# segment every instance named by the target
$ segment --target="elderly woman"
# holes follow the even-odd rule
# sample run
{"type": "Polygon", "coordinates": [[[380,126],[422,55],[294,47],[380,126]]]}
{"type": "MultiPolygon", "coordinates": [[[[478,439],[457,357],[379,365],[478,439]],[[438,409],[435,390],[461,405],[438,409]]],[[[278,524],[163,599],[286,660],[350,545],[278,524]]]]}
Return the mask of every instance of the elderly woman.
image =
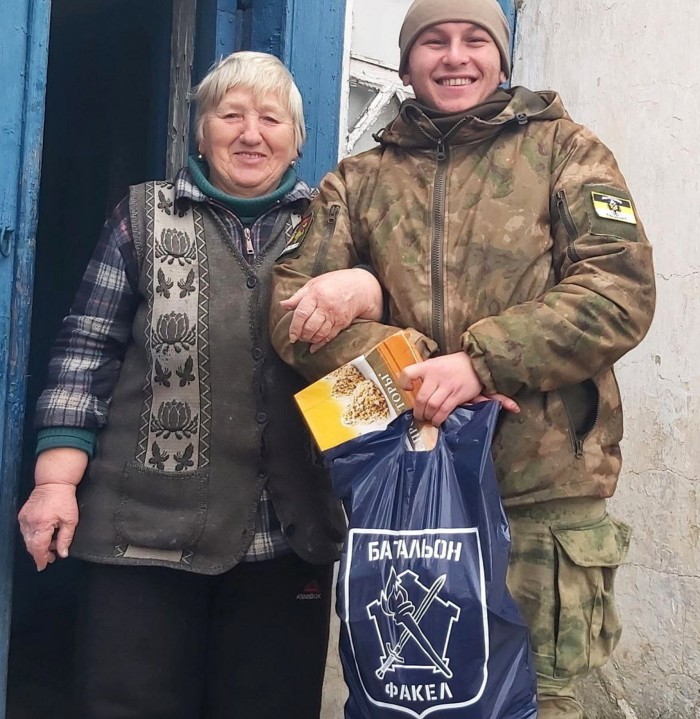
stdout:
{"type": "MultiPolygon", "coordinates": [[[[277,358],[268,341],[268,293],[272,264],[304,234],[302,218],[312,194],[293,168],[305,135],[301,97],[289,73],[274,56],[243,51],[220,61],[197,88],[196,130],[199,153],[171,182],[150,182],[134,187],[109,219],[53,352],[48,385],[38,404],[39,439],[34,491],[18,516],[26,545],[39,570],[67,553],[87,562],[87,582],[78,645],[80,700],[84,715],[91,719],[231,717],[318,717],[326,649],[332,568],[345,527],[322,470],[313,464],[311,447],[291,398],[302,381],[277,358]]],[[[340,288],[376,282],[360,268],[330,278],[340,288]]],[[[362,305],[337,312],[363,315],[362,305]]]]}

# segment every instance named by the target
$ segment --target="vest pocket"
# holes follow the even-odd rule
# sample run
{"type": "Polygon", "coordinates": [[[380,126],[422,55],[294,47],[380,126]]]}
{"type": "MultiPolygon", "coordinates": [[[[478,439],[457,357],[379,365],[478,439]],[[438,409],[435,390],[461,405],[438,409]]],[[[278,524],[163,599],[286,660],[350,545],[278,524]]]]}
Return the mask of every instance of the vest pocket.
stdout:
{"type": "Polygon", "coordinates": [[[206,517],[206,507],[208,480],[208,470],[199,470],[180,472],[164,472],[148,469],[133,460],[125,464],[120,483],[120,503],[115,512],[114,520],[120,543],[155,549],[178,550],[193,547],[203,532],[206,517]]]}
{"type": "Polygon", "coordinates": [[[618,567],[625,558],[629,546],[631,527],[607,515],[596,524],[583,527],[550,529],[554,537],[556,574],[555,591],[557,595],[558,615],[556,626],[554,677],[567,678],[584,674],[608,660],[621,636],[621,625],[614,599],[614,581],[618,567]]]}

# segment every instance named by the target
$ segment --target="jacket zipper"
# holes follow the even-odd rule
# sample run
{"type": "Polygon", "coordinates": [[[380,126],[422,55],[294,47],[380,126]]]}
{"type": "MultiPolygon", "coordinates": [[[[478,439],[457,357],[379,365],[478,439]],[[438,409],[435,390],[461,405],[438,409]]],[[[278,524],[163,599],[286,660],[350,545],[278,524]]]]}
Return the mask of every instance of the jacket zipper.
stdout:
{"type": "Polygon", "coordinates": [[[556,192],[556,202],[559,214],[567,234],[569,241],[567,247],[567,255],[572,262],[576,262],[582,260],[574,248],[574,242],[578,237],[579,233],[570,211],[565,191],[563,189],[556,192]]]}
{"type": "Polygon", "coordinates": [[[330,242],[335,231],[338,215],[340,211],[340,204],[333,204],[330,208],[323,237],[312,270],[311,276],[314,277],[322,273],[324,269],[330,242]]]}
{"type": "Polygon", "coordinates": [[[600,411],[600,395],[598,394],[594,419],[587,431],[580,435],[576,432],[573,421],[566,402],[561,398],[562,404],[566,413],[569,426],[572,446],[576,458],[580,460],[583,456],[583,444],[598,424],[600,411]]]}
{"type": "Polygon", "coordinates": [[[583,454],[583,442],[586,437],[582,438],[577,435],[572,418],[566,403],[562,400],[562,402],[568,421],[572,447],[575,457],[578,459],[582,458],[583,454]]]}
{"type": "Polygon", "coordinates": [[[448,166],[448,149],[443,142],[439,141],[436,147],[437,172],[435,182],[434,199],[433,227],[431,253],[432,316],[432,337],[438,344],[440,351],[445,352],[446,344],[444,328],[444,287],[442,270],[443,264],[445,224],[444,212],[446,175],[448,166]]]}

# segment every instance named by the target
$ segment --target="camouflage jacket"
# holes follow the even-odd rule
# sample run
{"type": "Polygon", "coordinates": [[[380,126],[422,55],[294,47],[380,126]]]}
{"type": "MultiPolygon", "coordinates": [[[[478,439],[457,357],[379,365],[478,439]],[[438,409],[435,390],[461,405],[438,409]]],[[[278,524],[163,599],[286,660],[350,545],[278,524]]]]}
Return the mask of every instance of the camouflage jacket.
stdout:
{"type": "Polygon", "coordinates": [[[521,414],[502,414],[493,449],[505,504],[519,505],[563,497],[607,497],[613,494],[621,464],[622,409],[612,364],[641,341],[651,322],[655,298],[651,249],[613,155],[590,131],[570,120],[557,94],[513,88],[506,108],[490,121],[465,115],[443,136],[413,100],[404,103],[397,118],[382,133],[379,147],[347,159],[323,179],[307,235],[287,248],[275,267],[272,312],[273,343],[283,358],[312,380],[360,354],[400,327],[408,328],[424,355],[465,351],[470,357],[487,393],[500,392],[517,399],[521,414]],[[356,322],[320,352],[310,356],[305,346],[287,344],[288,319],[275,301],[289,296],[313,275],[366,262],[374,268],[388,296],[388,323],[356,322]]]}

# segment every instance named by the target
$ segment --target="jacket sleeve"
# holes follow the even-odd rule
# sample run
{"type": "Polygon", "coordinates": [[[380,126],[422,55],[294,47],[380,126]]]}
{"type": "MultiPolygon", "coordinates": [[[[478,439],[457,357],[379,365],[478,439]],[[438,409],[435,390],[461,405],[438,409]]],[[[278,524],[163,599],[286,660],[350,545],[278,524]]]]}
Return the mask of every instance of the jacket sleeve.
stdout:
{"type": "MultiPolygon", "coordinates": [[[[305,235],[293,237],[274,268],[273,273],[270,325],[273,345],[282,358],[310,381],[316,380],[371,349],[375,345],[398,331],[397,327],[373,321],[359,320],[352,324],[321,350],[312,355],[308,350],[309,344],[301,342],[290,344],[288,334],[293,312],[287,312],[279,306],[279,302],[291,296],[310,279],[322,273],[364,265],[371,265],[371,260],[360,228],[362,224],[353,216],[357,211],[349,201],[347,185],[342,166],[326,175],[320,183],[319,192],[304,219],[305,235]]],[[[409,328],[407,332],[423,356],[427,357],[436,348],[434,342],[418,332],[409,328]]]]}
{"type": "Polygon", "coordinates": [[[52,351],[48,373],[48,382],[37,403],[35,426],[39,428],[70,427],[96,431],[106,423],[109,404],[130,338],[137,305],[138,262],[131,236],[128,201],[124,199],[104,227],[98,244],[87,268],[69,313],[64,319],[52,351]]]}
{"type": "Polygon", "coordinates": [[[586,380],[614,363],[643,339],[651,323],[655,302],[655,286],[651,247],[613,155],[591,132],[572,123],[566,123],[553,166],[550,203],[551,235],[555,285],[536,300],[511,307],[500,315],[485,318],[470,326],[462,337],[462,347],[470,356],[487,392],[499,391],[511,396],[524,389],[548,391],[586,380]]]}

